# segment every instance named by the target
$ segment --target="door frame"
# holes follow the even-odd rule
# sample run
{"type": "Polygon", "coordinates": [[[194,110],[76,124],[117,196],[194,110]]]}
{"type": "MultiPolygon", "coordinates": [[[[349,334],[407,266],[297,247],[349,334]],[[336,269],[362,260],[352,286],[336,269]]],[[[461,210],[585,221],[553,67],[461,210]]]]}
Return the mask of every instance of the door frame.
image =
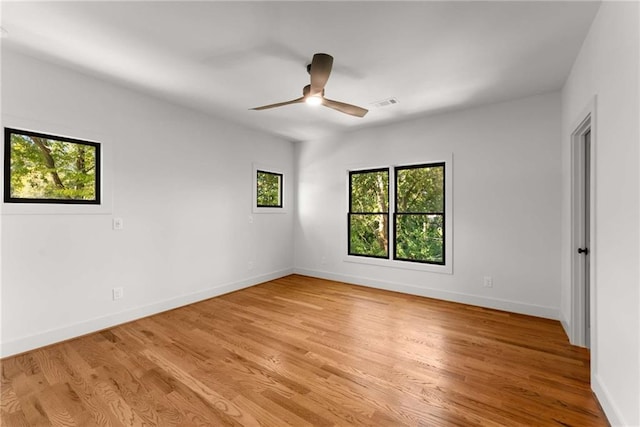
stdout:
{"type": "Polygon", "coordinates": [[[570,340],[572,344],[584,347],[588,344],[592,348],[596,348],[597,332],[596,334],[597,316],[596,305],[597,297],[596,274],[595,276],[596,256],[595,232],[596,216],[595,206],[596,196],[595,188],[596,156],[596,142],[597,134],[596,130],[595,109],[596,102],[595,97],[580,116],[580,120],[571,135],[571,233],[570,251],[571,269],[571,335],[570,340]],[[584,284],[585,278],[584,274],[586,257],[577,253],[577,248],[582,247],[585,227],[589,230],[589,274],[588,278],[589,292],[590,337],[586,337],[587,330],[586,313],[586,303],[587,293],[584,284]],[[584,224],[584,210],[585,202],[584,197],[585,193],[584,162],[585,151],[584,136],[590,130],[589,163],[589,224],[584,224]]]}

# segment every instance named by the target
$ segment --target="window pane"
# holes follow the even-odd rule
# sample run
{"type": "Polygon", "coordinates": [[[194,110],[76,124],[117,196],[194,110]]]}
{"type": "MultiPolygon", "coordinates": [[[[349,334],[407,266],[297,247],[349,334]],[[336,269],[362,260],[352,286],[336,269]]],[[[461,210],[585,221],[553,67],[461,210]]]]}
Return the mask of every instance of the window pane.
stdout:
{"type": "Polygon", "coordinates": [[[257,207],[282,207],[282,202],[281,198],[282,194],[282,175],[275,173],[261,171],[257,171],[257,207]]]}
{"type": "Polygon", "coordinates": [[[396,217],[396,251],[395,258],[400,259],[434,263],[444,263],[444,248],[443,233],[444,219],[443,215],[405,214],[398,214],[396,217]]]}
{"type": "Polygon", "coordinates": [[[397,193],[397,212],[423,212],[437,213],[444,212],[444,165],[436,165],[438,166],[415,167],[400,169],[396,169],[397,193]]]}
{"type": "Polygon", "coordinates": [[[99,203],[99,146],[95,143],[86,143],[29,132],[5,129],[5,140],[9,144],[5,152],[8,158],[5,179],[10,184],[4,201],[19,202],[31,201],[61,203],[99,203]]]}
{"type": "Polygon", "coordinates": [[[388,258],[388,214],[349,214],[349,255],[361,255],[388,258]]]}
{"type": "Polygon", "coordinates": [[[350,192],[350,212],[388,212],[388,196],[389,170],[384,170],[357,172],[350,172],[350,192]]]}

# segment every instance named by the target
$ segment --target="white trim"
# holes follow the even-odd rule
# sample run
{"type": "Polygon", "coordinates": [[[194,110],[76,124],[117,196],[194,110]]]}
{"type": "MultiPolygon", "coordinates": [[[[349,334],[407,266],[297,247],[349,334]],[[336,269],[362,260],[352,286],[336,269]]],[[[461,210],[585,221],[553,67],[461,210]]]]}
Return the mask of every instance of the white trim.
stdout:
{"type": "Polygon", "coordinates": [[[571,337],[571,328],[569,320],[565,318],[562,311],[559,314],[560,319],[559,320],[564,330],[567,337],[571,337]]]}
{"type": "Polygon", "coordinates": [[[276,167],[271,165],[267,165],[254,162],[252,165],[252,202],[252,212],[258,214],[263,214],[267,213],[278,214],[288,213],[289,209],[289,201],[286,195],[287,191],[288,173],[282,168],[276,167]],[[282,179],[281,183],[282,189],[282,207],[257,207],[257,174],[258,170],[266,172],[270,172],[280,174],[282,175],[282,179]]]}
{"type": "Polygon", "coordinates": [[[441,290],[394,282],[389,282],[371,278],[340,274],[324,271],[299,268],[294,268],[294,273],[319,278],[397,292],[413,295],[482,307],[555,320],[558,320],[560,314],[559,307],[551,307],[520,303],[515,301],[480,296],[441,290]]]}
{"type": "MultiPolygon", "coordinates": [[[[113,211],[113,198],[114,162],[113,147],[107,136],[98,132],[78,126],[71,127],[64,125],[19,117],[2,115],[2,126],[16,129],[25,130],[100,143],[101,153],[101,205],[66,204],[10,203],[1,202],[0,207],[0,213],[4,215],[45,215],[60,214],[83,215],[110,215],[113,211]]],[[[0,151],[0,161],[4,166],[4,128],[2,134],[3,145],[0,151]]],[[[0,179],[4,189],[4,173],[0,179]]]]}
{"type": "Polygon", "coordinates": [[[631,424],[625,421],[621,411],[620,411],[610,393],[598,375],[592,373],[591,380],[591,387],[607,418],[609,425],[613,427],[620,426],[631,426],[631,424]]]}
{"type": "Polygon", "coordinates": [[[0,357],[3,358],[91,333],[162,312],[191,304],[262,283],[292,274],[292,269],[285,269],[252,277],[235,282],[222,284],[200,291],[165,300],[88,320],[78,323],[1,343],[0,348],[0,357]]]}
{"type": "MultiPolygon", "coordinates": [[[[445,168],[445,265],[441,265],[406,261],[394,260],[390,250],[395,244],[391,230],[392,223],[390,219],[389,248],[389,258],[378,258],[348,255],[343,258],[343,262],[373,265],[384,267],[447,274],[453,274],[453,153],[448,152],[423,161],[395,162],[381,166],[365,166],[358,164],[345,170],[346,189],[345,194],[344,210],[348,216],[349,208],[349,172],[364,170],[389,169],[389,219],[393,217],[394,211],[395,189],[393,168],[444,162],[445,168]]],[[[348,249],[348,233],[343,233],[342,248],[348,249]]]]}
{"type": "Polygon", "coordinates": [[[452,274],[452,269],[450,265],[441,265],[397,260],[391,259],[348,255],[343,258],[343,262],[352,263],[371,265],[382,267],[429,272],[444,274],[452,274]]]}

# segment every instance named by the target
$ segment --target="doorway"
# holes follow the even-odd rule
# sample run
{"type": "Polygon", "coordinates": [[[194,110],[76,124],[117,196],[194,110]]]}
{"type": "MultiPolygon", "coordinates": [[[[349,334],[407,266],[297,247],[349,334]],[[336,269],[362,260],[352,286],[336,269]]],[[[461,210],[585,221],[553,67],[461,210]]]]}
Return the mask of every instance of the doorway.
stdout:
{"type": "Polygon", "coordinates": [[[593,286],[592,281],[591,261],[593,256],[592,241],[592,134],[591,114],[589,114],[577,128],[572,135],[572,243],[571,247],[572,273],[572,324],[573,336],[573,344],[591,348],[591,327],[593,318],[592,303],[593,286]]]}

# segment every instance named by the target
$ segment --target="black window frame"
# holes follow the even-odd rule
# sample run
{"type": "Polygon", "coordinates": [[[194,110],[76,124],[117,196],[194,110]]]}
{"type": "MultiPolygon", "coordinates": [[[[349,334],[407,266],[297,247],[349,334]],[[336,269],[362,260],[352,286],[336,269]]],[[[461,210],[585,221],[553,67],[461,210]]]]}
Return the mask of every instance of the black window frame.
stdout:
{"type": "Polygon", "coordinates": [[[348,255],[353,256],[382,259],[389,259],[390,255],[390,250],[389,246],[392,242],[390,238],[389,203],[389,194],[391,175],[391,171],[389,167],[382,167],[384,168],[379,168],[349,171],[349,205],[347,217],[347,228],[348,232],[347,241],[347,251],[348,255]],[[385,256],[366,254],[354,253],[351,248],[351,218],[355,215],[385,215],[387,218],[387,242],[388,240],[387,252],[385,256]],[[353,175],[371,173],[377,173],[380,172],[387,172],[387,212],[366,212],[352,211],[353,201],[353,175]]]}
{"type": "Polygon", "coordinates": [[[256,198],[255,203],[257,208],[283,208],[283,195],[284,177],[283,173],[269,171],[261,169],[256,169],[256,198]],[[261,173],[264,174],[278,176],[279,178],[279,204],[275,205],[267,205],[259,203],[259,176],[261,173]]]}
{"type": "Polygon", "coordinates": [[[394,194],[393,229],[393,259],[398,261],[419,263],[423,264],[440,265],[446,265],[446,183],[446,162],[434,162],[432,163],[427,163],[394,167],[394,194]],[[398,252],[397,235],[397,225],[398,217],[404,215],[416,215],[439,216],[442,218],[442,261],[420,260],[404,258],[400,258],[397,253],[398,252]],[[442,174],[443,178],[442,187],[442,212],[416,212],[412,211],[406,212],[398,212],[398,171],[414,169],[439,168],[442,167],[442,174]]]}
{"type": "Polygon", "coordinates": [[[4,171],[3,175],[4,181],[4,203],[26,204],[33,203],[43,204],[82,205],[101,205],[102,201],[102,192],[101,183],[102,179],[101,146],[99,142],[90,141],[21,129],[4,127],[4,171]],[[88,146],[95,149],[95,172],[94,177],[95,195],[94,199],[33,198],[12,197],[11,193],[11,134],[28,136],[88,146]]]}

